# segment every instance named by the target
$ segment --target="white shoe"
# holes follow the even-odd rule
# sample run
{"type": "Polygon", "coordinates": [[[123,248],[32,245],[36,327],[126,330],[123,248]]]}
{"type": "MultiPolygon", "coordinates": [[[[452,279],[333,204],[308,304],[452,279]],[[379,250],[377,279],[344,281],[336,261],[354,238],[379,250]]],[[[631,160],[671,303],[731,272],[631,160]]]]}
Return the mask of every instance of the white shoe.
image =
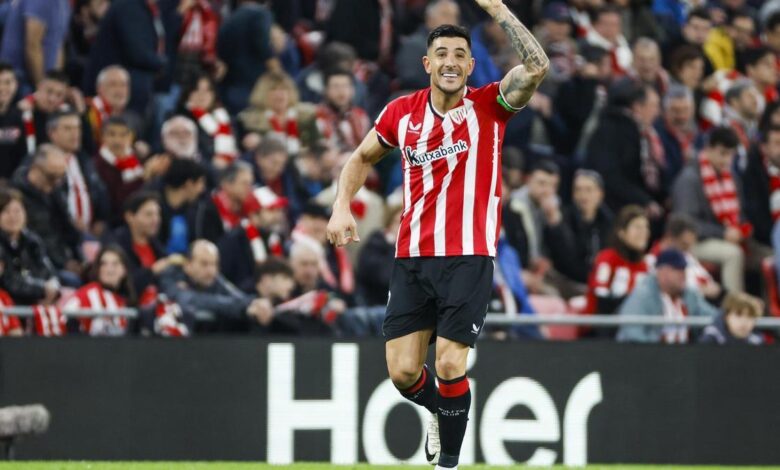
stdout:
{"type": "Polygon", "coordinates": [[[428,425],[424,450],[426,458],[429,464],[434,465],[438,464],[441,448],[439,433],[439,428],[438,417],[436,414],[432,414],[428,425]]]}

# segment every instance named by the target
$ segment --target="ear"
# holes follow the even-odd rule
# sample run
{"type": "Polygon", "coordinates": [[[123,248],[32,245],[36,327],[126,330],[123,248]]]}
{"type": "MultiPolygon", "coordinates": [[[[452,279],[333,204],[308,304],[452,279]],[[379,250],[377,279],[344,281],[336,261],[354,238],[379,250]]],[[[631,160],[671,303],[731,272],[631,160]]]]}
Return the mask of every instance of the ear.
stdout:
{"type": "Polygon", "coordinates": [[[469,62],[469,64],[467,72],[467,76],[471,76],[472,72],[473,73],[475,66],[475,59],[472,57],[469,62]]]}
{"type": "Polygon", "coordinates": [[[422,62],[425,70],[428,75],[432,73],[430,60],[427,55],[422,57],[422,62]]]}

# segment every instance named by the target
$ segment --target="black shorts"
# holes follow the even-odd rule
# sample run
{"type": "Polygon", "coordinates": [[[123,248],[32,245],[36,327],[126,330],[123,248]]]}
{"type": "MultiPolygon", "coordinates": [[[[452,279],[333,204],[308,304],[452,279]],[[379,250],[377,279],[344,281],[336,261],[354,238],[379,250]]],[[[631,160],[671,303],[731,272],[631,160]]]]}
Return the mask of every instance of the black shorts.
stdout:
{"type": "Polygon", "coordinates": [[[454,257],[424,257],[395,259],[390,285],[390,294],[383,326],[383,333],[386,341],[429,328],[435,328],[431,343],[439,336],[473,347],[479,334],[482,330],[492,289],[494,265],[493,258],[486,256],[458,256],[454,257]]]}

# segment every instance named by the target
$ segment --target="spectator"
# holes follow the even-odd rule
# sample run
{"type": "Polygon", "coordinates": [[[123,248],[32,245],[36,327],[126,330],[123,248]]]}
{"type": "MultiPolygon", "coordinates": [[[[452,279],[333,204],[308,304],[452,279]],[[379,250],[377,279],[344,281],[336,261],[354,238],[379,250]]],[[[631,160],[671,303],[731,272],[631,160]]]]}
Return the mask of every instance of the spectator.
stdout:
{"type": "Polygon", "coordinates": [[[138,113],[144,114],[153,94],[155,77],[168,65],[165,53],[165,33],[158,0],[149,0],[144,2],[137,0],[114,0],[100,23],[97,37],[91,50],[84,76],[83,89],[89,94],[94,94],[96,81],[99,72],[109,65],[120,64],[127,69],[130,75],[131,92],[128,107],[138,113]]]}
{"type": "Polygon", "coordinates": [[[46,252],[55,267],[59,271],[58,275],[67,279],[67,284],[79,286],[80,282],[75,274],[81,272],[81,235],[72,222],[61,186],[65,182],[68,165],[66,153],[51,144],[43,144],[36,151],[28,167],[20,167],[13,177],[13,185],[23,193],[25,210],[28,217],[28,227],[42,238],[46,252]]]}
{"type": "Polygon", "coordinates": [[[684,45],[673,51],[669,63],[669,70],[673,81],[685,87],[690,91],[700,93],[701,89],[702,81],[705,76],[705,55],[695,47],[684,45]]]}
{"type": "Polygon", "coordinates": [[[326,25],[326,34],[329,41],[336,41],[348,44],[355,49],[359,58],[366,61],[386,64],[392,57],[393,28],[392,19],[393,13],[392,2],[385,0],[339,0],[334,6],[326,25]]]}
{"type": "Polygon", "coordinates": [[[109,198],[109,222],[113,227],[121,223],[121,216],[124,203],[128,196],[139,189],[143,185],[144,169],[133,150],[133,132],[126,120],[117,116],[108,118],[103,124],[103,142],[97,155],[94,159],[95,169],[106,187],[109,198]]]}
{"type": "MultiPolygon", "coordinates": [[[[719,311],[707,302],[700,293],[686,286],[686,263],[684,255],[679,251],[671,249],[659,253],[656,264],[656,271],[639,282],[620,307],[619,315],[636,315],[659,316],[673,320],[688,317],[715,317],[719,311]]],[[[689,342],[689,329],[684,326],[623,325],[618,329],[617,340],[623,342],[663,343],[670,344],[689,342]]]]}
{"type": "Polygon", "coordinates": [[[611,6],[603,6],[595,14],[592,28],[587,34],[585,39],[588,44],[602,48],[609,51],[612,62],[612,69],[615,76],[619,77],[627,74],[631,66],[632,60],[632,52],[623,32],[621,12],[617,7],[611,6]]]}
{"type": "MultiPolygon", "coordinates": [[[[106,312],[110,312],[136,304],[135,292],[129,272],[129,266],[124,252],[119,246],[109,245],[102,248],[96,257],[88,276],[88,283],[76,290],[63,307],[63,311],[66,315],[71,310],[85,309],[106,312]]],[[[106,315],[93,318],[83,318],[79,320],[80,331],[91,336],[124,336],[128,329],[128,318],[121,316],[110,316],[106,315]]]]}
{"type": "Polygon", "coordinates": [[[668,249],[675,249],[684,254],[686,262],[686,278],[688,287],[701,293],[705,298],[715,300],[721,297],[722,291],[721,287],[704,267],[692,254],[698,242],[698,236],[695,221],[686,215],[679,213],[672,213],[667,221],[663,237],[654,245],[646,258],[647,265],[653,270],[657,255],[662,251],[668,249]]]}
{"type": "Polygon", "coordinates": [[[272,257],[280,257],[284,255],[284,232],[288,227],[285,211],[287,200],[278,196],[266,187],[261,187],[254,190],[248,199],[247,208],[247,218],[241,221],[240,225],[225,234],[220,240],[218,244],[221,256],[221,271],[226,278],[245,291],[250,292],[254,290],[254,270],[272,257]]]}
{"type": "Polygon", "coordinates": [[[218,79],[222,78],[226,72],[225,64],[218,60],[216,48],[220,19],[219,14],[207,0],[186,0],[179,3],[178,13],[182,16],[181,27],[178,33],[178,41],[176,57],[176,63],[174,67],[174,81],[179,84],[188,84],[206,72],[218,79]]]}
{"type": "Polygon", "coordinates": [[[670,78],[667,72],[663,68],[660,48],[654,40],[644,37],[640,37],[634,44],[632,53],[633,57],[632,68],[629,74],[638,81],[643,84],[652,87],[661,96],[665,95],[670,83],[670,78]]]}
{"type": "Polygon", "coordinates": [[[250,156],[256,182],[260,185],[267,186],[277,195],[287,198],[289,205],[289,216],[294,219],[299,213],[303,203],[305,191],[302,187],[294,165],[289,165],[289,156],[285,142],[282,138],[274,134],[266,136],[260,144],[250,156]]]}
{"type": "Polygon", "coordinates": [[[371,124],[365,111],[352,103],[355,95],[354,78],[350,73],[336,71],[325,77],[325,89],[324,102],[317,107],[317,127],[322,138],[328,141],[332,145],[344,150],[352,150],[356,148],[370,129],[371,124]]]}
{"type": "Polygon", "coordinates": [[[154,155],[144,160],[144,175],[147,180],[163,176],[175,159],[187,159],[199,164],[207,164],[198,149],[197,126],[193,121],[181,115],[175,115],[164,122],[161,129],[163,152],[154,155]]]}
{"type": "Polygon", "coordinates": [[[33,153],[38,145],[49,141],[46,127],[48,120],[53,114],[63,111],[68,107],[66,103],[69,92],[67,76],[60,72],[53,71],[45,74],[43,78],[38,83],[33,94],[27,96],[20,101],[18,105],[22,113],[27,150],[28,154],[33,153]]]}
{"type": "Polygon", "coordinates": [[[426,4],[424,21],[415,32],[408,36],[401,38],[395,62],[399,77],[399,86],[403,89],[420,89],[430,86],[430,80],[429,76],[420,65],[423,56],[427,55],[427,38],[430,31],[443,24],[460,24],[460,8],[454,0],[436,0],[426,4]]]}
{"type": "Polygon", "coordinates": [[[89,55],[90,50],[95,42],[99,28],[99,23],[105,15],[110,5],[110,0],[79,0],[72,2],[73,14],[70,21],[69,30],[69,51],[70,56],[67,61],[67,68],[76,83],[81,83],[89,55]]]}
{"type": "Polygon", "coordinates": [[[217,100],[216,86],[213,80],[207,75],[203,74],[197,77],[191,82],[186,85],[182,93],[177,112],[198,123],[198,148],[217,170],[222,170],[232,163],[238,156],[238,150],[231,122],[230,116],[217,100]]]}
{"type": "Polygon", "coordinates": [[[758,333],[754,331],[756,320],[762,316],[764,307],[761,300],[744,293],[729,294],[724,301],[722,307],[723,314],[719,315],[712,324],[705,328],[699,340],[700,343],[717,344],[741,344],[760,345],[764,343],[763,337],[758,333]]]}
{"type": "Polygon", "coordinates": [[[694,147],[698,135],[695,120],[695,104],[693,95],[690,90],[683,86],[673,85],[663,100],[663,115],[655,122],[655,128],[663,146],[666,164],[662,171],[663,186],[670,188],[679,173],[686,164],[694,159],[694,147]]]}
{"type": "Polygon", "coordinates": [[[600,114],[607,102],[607,87],[612,77],[611,61],[610,56],[606,50],[599,47],[584,45],[581,50],[581,55],[584,63],[577,71],[575,76],[560,86],[554,104],[554,109],[566,126],[568,133],[566,138],[560,139],[556,143],[556,150],[563,155],[572,155],[576,150],[577,155],[584,154],[584,147],[595,128],[600,114]]]}
{"type": "Polygon", "coordinates": [[[229,113],[235,115],[246,107],[252,88],[260,76],[269,69],[278,70],[278,62],[273,58],[270,43],[270,34],[272,22],[271,12],[258,0],[241,0],[235,10],[222,24],[219,30],[217,45],[218,56],[226,64],[227,72],[222,82],[222,99],[229,113]]]}
{"type": "MultiPolygon", "coordinates": [[[[358,66],[357,57],[354,48],[346,44],[338,42],[329,42],[318,50],[315,62],[302,70],[296,80],[297,86],[301,94],[302,102],[317,103],[322,101],[325,88],[325,77],[334,71],[344,71],[352,73],[358,66]]],[[[356,103],[365,104],[367,100],[367,88],[362,82],[356,82],[356,103]]]]}
{"type": "Polygon", "coordinates": [[[555,294],[555,290],[543,280],[550,266],[549,255],[544,234],[545,228],[554,223],[560,223],[560,203],[557,194],[560,177],[560,170],[552,161],[542,160],[531,169],[525,186],[512,195],[504,211],[504,227],[509,244],[518,251],[521,263],[527,269],[523,272],[524,282],[533,293],[555,294]]]}
{"type": "Polygon", "coordinates": [[[775,53],[767,47],[761,46],[748,49],[741,55],[741,69],[757,88],[762,99],[758,109],[763,110],[767,105],[779,100],[780,98],[777,87],[778,83],[777,60],[775,53]]]}
{"type": "Polygon", "coordinates": [[[112,239],[125,253],[127,260],[126,267],[141,304],[145,305],[156,298],[158,276],[170,266],[184,263],[181,254],[173,254],[167,257],[164,247],[157,238],[161,224],[161,211],[159,199],[156,193],[148,191],[140,191],[131,195],[126,201],[122,211],[124,217],[125,225],[115,230],[112,234],[112,239]]]}
{"type": "Polygon", "coordinates": [[[712,20],[706,7],[698,7],[691,10],[688,14],[687,18],[680,31],[680,35],[670,40],[664,50],[665,66],[671,71],[672,58],[675,52],[683,46],[690,46],[699,52],[704,60],[704,75],[709,77],[716,69],[704,52],[704,44],[706,43],[708,35],[712,27],[712,20]]]}
{"type": "Polygon", "coordinates": [[[239,120],[247,134],[244,139],[244,149],[253,150],[259,145],[261,138],[269,133],[273,133],[283,138],[286,144],[287,153],[293,156],[298,155],[302,147],[312,147],[319,138],[315,120],[315,107],[310,103],[301,103],[294,80],[283,72],[268,72],[260,78],[255,86],[249,99],[249,107],[239,114],[239,120]]]}
{"type": "MultiPolygon", "coordinates": [[[[623,208],[618,215],[614,226],[611,247],[599,252],[594,261],[593,268],[589,276],[588,285],[586,313],[613,314],[646,274],[648,270],[644,257],[650,237],[649,222],[644,210],[637,206],[631,205],[623,208]]],[[[596,336],[612,336],[613,333],[595,329],[596,336]]]]}
{"type": "Polygon", "coordinates": [[[753,45],[756,28],[754,19],[747,11],[741,10],[729,14],[726,24],[711,29],[703,46],[706,54],[716,70],[732,70],[736,68],[737,62],[737,53],[742,51],[753,45]]]}
{"type": "Polygon", "coordinates": [[[162,178],[160,192],[161,220],[160,230],[158,238],[164,247],[166,254],[182,254],[186,253],[191,243],[195,240],[197,204],[205,188],[206,171],[201,166],[192,160],[182,159],[175,159],[162,178]]]}
{"type": "Polygon", "coordinates": [[[771,233],[773,225],[780,220],[780,125],[771,125],[762,134],[759,142],[751,151],[746,170],[743,176],[743,186],[745,206],[745,214],[754,229],[753,233],[756,240],[762,244],[769,245],[772,241],[771,233]]]}
{"type": "Polygon", "coordinates": [[[160,275],[160,288],[170,299],[178,303],[186,316],[193,317],[196,312],[205,311],[212,313],[217,319],[217,330],[247,330],[253,322],[265,324],[272,313],[267,301],[244,294],[219,273],[219,252],[214,244],[206,240],[197,240],[192,245],[184,266],[172,265],[160,275]]]}
{"type": "Polygon", "coordinates": [[[515,64],[509,65],[505,63],[513,60],[505,55],[508,46],[511,50],[508,37],[499,24],[493,21],[483,21],[475,26],[471,31],[472,39],[472,56],[475,61],[473,70],[468,80],[468,84],[474,87],[480,87],[502,79],[503,75],[500,68],[510,68],[515,64]]]}
{"type": "Polygon", "coordinates": [[[0,63],[0,155],[4,156],[0,160],[0,178],[9,179],[21,162],[27,151],[21,112],[14,104],[14,100],[18,87],[18,82],[12,67],[4,63],[0,63]]]}
{"type": "Polygon", "coordinates": [[[399,206],[388,209],[385,220],[385,226],[381,229],[376,230],[369,235],[365,245],[360,251],[357,269],[359,288],[363,303],[368,306],[386,305],[387,301],[392,270],[386,268],[395,258],[395,246],[400,225],[400,219],[403,208],[399,206]]]}
{"type": "Polygon", "coordinates": [[[71,11],[71,3],[67,0],[26,0],[13,2],[5,24],[0,49],[0,60],[11,63],[22,85],[23,92],[27,93],[43,79],[45,73],[63,67],[64,47],[71,11]]]}
{"type": "Polygon", "coordinates": [[[550,70],[541,86],[544,93],[554,97],[559,86],[572,78],[576,71],[577,45],[571,37],[572,23],[572,18],[565,3],[553,2],[546,6],[543,12],[541,25],[535,33],[550,60],[550,70]]]}
{"type": "Polygon", "coordinates": [[[617,84],[611,91],[610,103],[602,113],[597,127],[590,139],[587,148],[585,166],[600,173],[605,181],[607,205],[615,211],[629,204],[636,204],[645,208],[650,219],[659,219],[663,214],[661,203],[664,198],[664,189],[662,185],[661,173],[666,164],[660,139],[652,126],[659,113],[659,98],[657,93],[649,87],[627,83],[617,84]]]}
{"type": "Polygon", "coordinates": [[[246,215],[246,203],[250,195],[254,181],[252,167],[244,161],[236,161],[226,168],[222,174],[219,184],[219,188],[214,191],[210,197],[200,202],[196,217],[196,238],[203,238],[215,243],[227,232],[239,226],[241,221],[246,215]]]}
{"type": "Polygon", "coordinates": [[[737,165],[741,172],[747,164],[747,154],[752,144],[758,137],[758,122],[761,115],[760,102],[761,96],[753,83],[749,80],[739,80],[727,90],[725,97],[724,120],[723,124],[732,128],[739,140],[737,165]]]}
{"type": "Polygon", "coordinates": [[[51,116],[47,124],[48,135],[51,143],[61,150],[66,156],[67,167],[64,191],[68,205],[68,210],[74,225],[78,230],[84,233],[93,233],[99,235],[103,228],[103,223],[108,217],[108,197],[106,188],[95,168],[92,158],[81,150],[81,141],[82,123],[78,113],[71,111],[64,111],[51,116]]]}
{"type": "Polygon", "coordinates": [[[130,98],[130,76],[126,69],[118,65],[111,65],[100,71],[96,80],[96,88],[97,92],[95,96],[87,100],[87,108],[86,115],[91,131],[93,140],[99,148],[101,142],[101,134],[104,122],[111,117],[122,116],[131,120],[128,124],[133,123],[135,127],[131,128],[136,132],[140,130],[139,116],[127,112],[127,108],[130,98]]]}
{"type": "Polygon", "coordinates": [[[780,53],[780,10],[777,10],[768,17],[764,25],[763,34],[763,43],[771,49],[776,55],[780,53]]]}
{"type": "Polygon", "coordinates": [[[581,284],[583,292],[596,255],[607,246],[608,240],[612,227],[614,215],[603,203],[604,197],[604,182],[599,174],[590,170],[578,170],[574,176],[573,187],[573,205],[565,209],[559,222],[548,226],[544,233],[555,269],[573,282],[581,284]]]}
{"type": "Polygon", "coordinates": [[[17,189],[1,189],[0,194],[0,247],[2,251],[2,287],[18,304],[27,305],[40,303],[51,304],[58,298],[60,284],[54,267],[46,252],[42,240],[34,233],[27,229],[27,214],[24,207],[22,194],[17,189]]]}
{"type": "Polygon", "coordinates": [[[744,268],[758,269],[763,258],[768,255],[768,249],[752,237],[753,227],[746,220],[739,194],[738,182],[732,174],[734,156],[739,141],[733,130],[723,127],[712,130],[708,142],[698,156],[698,161],[692,162],[681,172],[674,184],[672,198],[674,210],[688,215],[696,221],[698,232],[702,240],[692,252],[699,260],[718,264],[721,269],[721,281],[729,292],[742,292],[744,288],[744,268]]]}

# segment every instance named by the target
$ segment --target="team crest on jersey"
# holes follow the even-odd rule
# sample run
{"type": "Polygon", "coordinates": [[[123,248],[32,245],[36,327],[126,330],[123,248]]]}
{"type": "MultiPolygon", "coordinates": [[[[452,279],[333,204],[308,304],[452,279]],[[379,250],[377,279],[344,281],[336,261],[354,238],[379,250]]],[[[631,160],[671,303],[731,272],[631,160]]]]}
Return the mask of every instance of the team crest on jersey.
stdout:
{"type": "Polygon", "coordinates": [[[462,139],[455,143],[447,146],[443,145],[432,151],[422,153],[418,153],[417,150],[410,146],[406,146],[405,151],[406,157],[410,165],[418,166],[468,150],[468,144],[462,139]]]}
{"type": "Polygon", "coordinates": [[[465,105],[458,107],[451,110],[447,113],[452,121],[457,125],[460,125],[466,118],[468,114],[469,110],[465,105]]]}

